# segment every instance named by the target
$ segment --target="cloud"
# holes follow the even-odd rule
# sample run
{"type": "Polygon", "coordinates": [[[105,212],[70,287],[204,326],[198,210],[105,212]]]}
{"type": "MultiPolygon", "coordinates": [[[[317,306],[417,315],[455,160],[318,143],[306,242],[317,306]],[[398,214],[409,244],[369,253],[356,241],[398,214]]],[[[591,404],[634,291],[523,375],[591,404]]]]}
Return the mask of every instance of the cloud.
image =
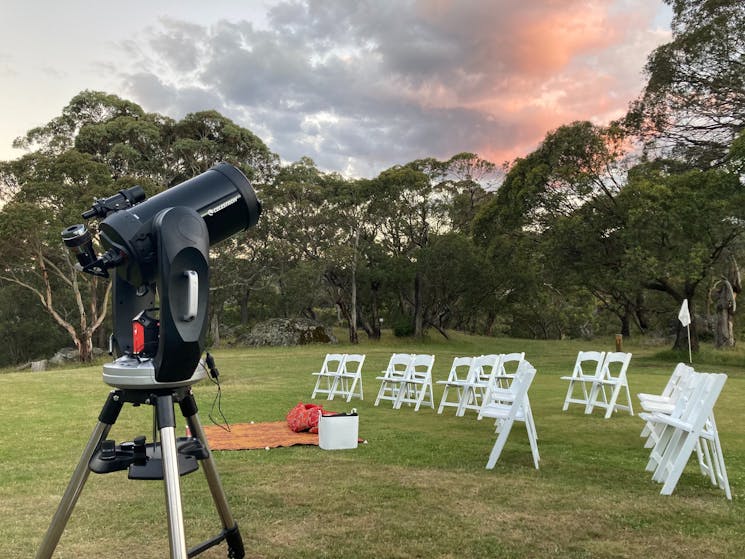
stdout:
{"type": "Polygon", "coordinates": [[[549,130],[576,119],[592,119],[600,123],[619,116],[642,86],[641,70],[648,53],[668,37],[652,27],[656,12],[647,0],[545,0],[538,2],[459,0],[377,1],[311,0],[279,2],[266,13],[266,25],[259,28],[249,21],[223,21],[206,26],[169,19],[148,30],[147,35],[121,47],[131,55],[132,69],[124,69],[122,78],[128,93],[146,108],[178,117],[188,112],[215,108],[258,134],[286,161],[310,155],[321,168],[371,176],[392,165],[423,157],[445,158],[462,151],[476,152],[498,163],[530,152],[549,130]]]}

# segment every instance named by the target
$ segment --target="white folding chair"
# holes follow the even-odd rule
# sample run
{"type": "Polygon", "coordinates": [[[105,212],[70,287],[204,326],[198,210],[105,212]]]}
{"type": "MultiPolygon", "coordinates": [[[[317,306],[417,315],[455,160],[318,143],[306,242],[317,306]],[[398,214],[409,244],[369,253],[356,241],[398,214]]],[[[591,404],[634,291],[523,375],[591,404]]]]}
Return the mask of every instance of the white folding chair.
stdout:
{"type": "Polygon", "coordinates": [[[499,354],[491,354],[487,355],[483,355],[473,358],[470,370],[463,388],[456,416],[460,417],[464,415],[466,410],[470,409],[478,412],[482,406],[485,393],[496,374],[499,368],[500,360],[502,356],[499,354]]]}
{"type": "Polygon", "coordinates": [[[335,353],[326,355],[320,371],[311,373],[316,377],[316,383],[311,398],[316,398],[316,394],[326,394],[329,400],[333,399],[333,395],[337,389],[345,356],[342,354],[335,353]]]}
{"type": "Polygon", "coordinates": [[[499,388],[493,378],[487,391],[484,403],[479,412],[479,419],[485,417],[494,418],[498,425],[497,429],[498,435],[489,457],[486,468],[491,470],[498,460],[515,421],[525,422],[535,468],[538,469],[540,457],[538,452],[537,441],[534,435],[535,431],[532,415],[527,404],[527,394],[536,373],[535,369],[528,361],[523,361],[520,365],[511,384],[508,388],[499,388]]]}
{"type": "Polygon", "coordinates": [[[353,397],[358,397],[363,401],[363,389],[361,372],[366,356],[362,354],[346,354],[340,373],[340,383],[341,389],[338,393],[346,397],[346,401],[350,402],[353,397]]]}
{"type": "MultiPolygon", "coordinates": [[[[500,388],[504,388],[509,387],[517,371],[522,363],[525,359],[525,352],[512,352],[514,353],[502,354],[498,363],[494,378],[496,386],[500,388]]],[[[532,417],[529,398],[526,393],[525,403],[528,414],[532,417]]],[[[533,434],[537,439],[537,433],[534,425],[531,420],[527,425],[533,430],[533,434]]]]}
{"type": "Polygon", "coordinates": [[[468,375],[470,371],[473,357],[454,357],[447,380],[435,382],[444,386],[442,397],[437,413],[441,414],[445,406],[459,407],[465,385],[468,379],[468,375]],[[456,401],[448,401],[448,395],[451,389],[455,389],[457,397],[456,401]]]}
{"type": "Polygon", "coordinates": [[[412,359],[398,394],[398,398],[394,404],[394,409],[400,409],[402,404],[414,404],[417,412],[423,403],[427,404],[434,409],[434,403],[432,383],[432,369],[435,359],[434,355],[421,354],[414,355],[412,359]],[[427,401],[427,395],[430,395],[427,401]]]}
{"type": "Polygon", "coordinates": [[[381,400],[388,400],[394,402],[398,399],[399,392],[402,387],[402,382],[405,380],[408,369],[413,357],[411,354],[395,353],[390,358],[388,365],[381,376],[375,378],[381,382],[378,394],[374,405],[377,406],[381,400]]]}
{"type": "Polygon", "coordinates": [[[633,416],[633,410],[627,378],[627,372],[632,355],[631,353],[617,352],[607,352],[603,360],[601,377],[593,381],[585,411],[586,414],[590,414],[595,406],[606,409],[605,418],[610,418],[615,411],[626,410],[633,416]],[[625,390],[626,398],[626,405],[617,402],[622,390],[625,390]],[[606,388],[611,394],[606,393],[606,388]],[[598,399],[602,396],[602,402],[598,399]]]}
{"type": "Polygon", "coordinates": [[[671,495],[692,453],[696,450],[702,473],[710,478],[713,484],[723,489],[727,498],[731,500],[731,494],[717,429],[713,413],[713,409],[727,379],[726,374],[694,373],[689,382],[678,398],[671,414],[656,412],[639,414],[643,419],[662,429],[656,431],[656,439],[646,470],[654,472],[652,479],[663,484],[661,494],[671,495]]]}
{"type": "Polygon", "coordinates": [[[569,405],[573,403],[586,406],[589,401],[589,390],[591,390],[593,382],[602,378],[603,372],[602,368],[605,352],[591,351],[579,351],[576,360],[571,376],[562,376],[560,380],[565,380],[569,381],[569,386],[565,398],[563,406],[563,411],[568,410],[569,405]],[[582,397],[575,397],[574,392],[575,384],[580,386],[582,393],[582,397]]]}

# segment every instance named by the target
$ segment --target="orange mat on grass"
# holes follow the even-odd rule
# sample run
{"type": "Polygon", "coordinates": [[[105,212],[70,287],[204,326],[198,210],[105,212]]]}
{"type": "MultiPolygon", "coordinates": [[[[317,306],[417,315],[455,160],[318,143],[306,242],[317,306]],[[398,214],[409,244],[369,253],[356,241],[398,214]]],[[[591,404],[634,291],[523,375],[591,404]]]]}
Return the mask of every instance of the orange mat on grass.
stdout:
{"type": "Polygon", "coordinates": [[[260,449],[282,447],[297,445],[319,445],[318,435],[306,432],[293,432],[285,421],[272,422],[232,424],[229,432],[218,426],[210,425],[203,427],[211,450],[239,450],[260,449]]]}

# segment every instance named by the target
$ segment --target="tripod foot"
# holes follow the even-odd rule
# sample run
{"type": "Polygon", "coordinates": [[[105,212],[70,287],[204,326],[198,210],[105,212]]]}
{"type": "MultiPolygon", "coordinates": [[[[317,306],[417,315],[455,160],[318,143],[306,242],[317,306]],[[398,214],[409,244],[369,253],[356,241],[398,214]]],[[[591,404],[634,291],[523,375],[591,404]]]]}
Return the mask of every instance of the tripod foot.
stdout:
{"type": "Polygon", "coordinates": [[[243,559],[245,556],[245,552],[242,539],[237,523],[233,528],[227,531],[225,539],[228,547],[228,559],[243,559]]]}

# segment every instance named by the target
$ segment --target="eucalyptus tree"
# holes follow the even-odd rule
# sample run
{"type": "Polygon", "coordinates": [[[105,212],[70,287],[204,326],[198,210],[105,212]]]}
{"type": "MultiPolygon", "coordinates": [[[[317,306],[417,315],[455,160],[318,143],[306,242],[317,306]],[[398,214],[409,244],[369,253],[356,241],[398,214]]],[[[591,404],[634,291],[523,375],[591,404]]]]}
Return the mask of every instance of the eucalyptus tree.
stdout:
{"type": "MultiPolygon", "coordinates": [[[[582,302],[582,293],[591,293],[619,316],[623,329],[638,308],[640,289],[619,276],[608,272],[594,274],[601,254],[604,271],[623,267],[624,251],[617,248],[618,241],[613,233],[621,226],[617,199],[625,183],[626,164],[623,139],[616,127],[600,127],[587,122],[576,122],[551,131],[535,151],[514,162],[494,197],[485,203],[475,218],[473,228],[475,240],[489,250],[495,263],[512,273],[510,300],[531,304],[522,308],[534,315],[539,312],[556,317],[549,321],[557,327],[542,327],[539,335],[571,329],[566,324],[581,317],[571,318],[572,312],[565,304],[572,297],[582,302]],[[544,303],[534,309],[533,302],[539,301],[541,294],[546,294],[544,303]],[[592,219],[583,222],[583,213],[592,219]]],[[[578,306],[587,309],[592,308],[582,303],[578,306]]]]}
{"type": "Polygon", "coordinates": [[[443,199],[444,211],[450,216],[450,229],[470,235],[472,223],[479,210],[494,194],[504,177],[504,169],[487,160],[481,158],[475,153],[463,152],[453,156],[446,161],[440,162],[438,166],[439,173],[436,184],[436,191],[443,199]]]}
{"type": "Polygon", "coordinates": [[[378,241],[389,259],[390,271],[398,277],[398,310],[410,323],[415,336],[422,337],[425,329],[425,319],[423,301],[423,277],[421,268],[415,266],[421,250],[429,245],[431,234],[444,229],[444,223],[433,196],[434,186],[428,175],[420,169],[420,162],[405,166],[396,166],[384,171],[366,184],[369,191],[369,217],[377,232],[378,241]]]}
{"type": "Polygon", "coordinates": [[[89,156],[71,149],[58,155],[38,153],[27,155],[15,161],[2,163],[3,174],[14,176],[20,188],[0,211],[0,281],[12,283],[31,292],[38,303],[70,337],[78,349],[81,360],[90,360],[94,333],[104,323],[112,284],[99,278],[81,274],[76,271],[68,251],[62,245],[60,234],[65,228],[80,221],[80,214],[89,207],[93,197],[103,197],[110,194],[114,185],[109,169],[89,156]]]}
{"type": "MultiPolygon", "coordinates": [[[[623,231],[629,268],[635,269],[645,288],[663,293],[671,298],[676,311],[687,298],[693,317],[700,286],[706,286],[712,275],[726,265],[728,257],[745,232],[745,196],[738,176],[721,169],[697,170],[674,172],[661,161],[636,167],[629,175],[629,183],[618,198],[626,222],[623,231]]],[[[684,333],[678,327],[675,348],[682,349],[687,346],[684,333]]],[[[695,319],[691,324],[691,340],[694,350],[699,346],[695,319]]]]}
{"type": "MultiPolygon", "coordinates": [[[[31,152],[16,160],[0,164],[0,176],[3,202],[2,219],[5,246],[2,252],[2,279],[28,289],[35,294],[45,310],[68,332],[79,348],[81,359],[89,358],[92,334],[105,320],[109,284],[75,273],[59,240],[59,234],[63,227],[80,222],[80,215],[95,199],[138,183],[151,195],[204,171],[222,159],[240,167],[254,183],[260,194],[264,181],[272,181],[279,160],[259,138],[214,111],[190,114],[180,121],[146,112],[135,103],[102,92],[84,91],[74,97],[60,115],[15,141],[15,145],[31,152]],[[18,248],[5,240],[14,235],[18,248]]],[[[253,280],[245,265],[255,254],[247,249],[243,237],[223,246],[213,247],[213,286],[227,286],[231,281],[226,275],[241,270],[249,285],[253,280]],[[240,258],[241,267],[227,263],[240,258]]]]}
{"type": "Polygon", "coordinates": [[[740,0],[665,0],[673,9],[672,40],[654,50],[650,55],[645,69],[648,77],[647,84],[642,94],[632,106],[625,121],[636,131],[640,131],[648,142],[648,147],[663,151],[663,156],[679,157],[702,168],[724,162],[729,145],[745,124],[745,4],[740,0]]]}

